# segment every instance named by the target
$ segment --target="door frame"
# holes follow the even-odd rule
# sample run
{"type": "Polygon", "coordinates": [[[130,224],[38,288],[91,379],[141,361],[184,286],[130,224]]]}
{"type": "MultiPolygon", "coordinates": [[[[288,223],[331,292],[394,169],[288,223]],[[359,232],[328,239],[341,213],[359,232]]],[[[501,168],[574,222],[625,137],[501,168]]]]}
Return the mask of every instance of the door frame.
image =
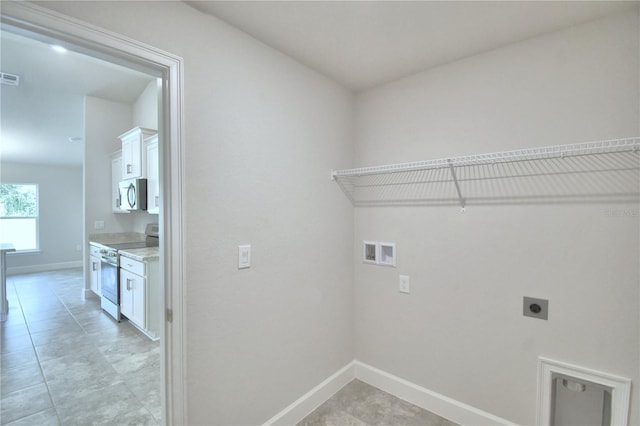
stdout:
{"type": "Polygon", "coordinates": [[[23,32],[29,37],[55,40],[72,45],[79,51],[95,57],[108,57],[112,62],[119,60],[145,70],[154,70],[162,80],[162,102],[159,122],[160,180],[161,201],[160,230],[163,243],[160,249],[160,259],[164,288],[164,325],[161,329],[161,340],[163,347],[161,354],[164,417],[166,424],[188,424],[186,408],[186,331],[184,285],[185,281],[185,217],[184,114],[184,62],[180,57],[113,32],[39,6],[24,2],[3,1],[0,17],[2,24],[23,32]]]}

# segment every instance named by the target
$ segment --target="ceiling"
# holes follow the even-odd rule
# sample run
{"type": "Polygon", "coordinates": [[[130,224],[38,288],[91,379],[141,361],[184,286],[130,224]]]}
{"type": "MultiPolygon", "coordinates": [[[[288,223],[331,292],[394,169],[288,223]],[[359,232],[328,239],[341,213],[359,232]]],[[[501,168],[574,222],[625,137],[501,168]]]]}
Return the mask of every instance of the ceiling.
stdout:
{"type": "Polygon", "coordinates": [[[146,74],[75,52],[58,53],[48,44],[5,31],[0,31],[0,64],[2,72],[20,76],[20,86],[0,85],[0,145],[1,161],[7,162],[64,165],[79,165],[83,164],[84,108],[84,95],[90,95],[113,101],[132,104],[153,78],[146,74]],[[68,138],[80,138],[72,142],[68,138]]]}
{"type": "MultiPolygon", "coordinates": [[[[355,91],[362,90],[433,67],[538,35],[636,7],[640,2],[612,2],[570,1],[564,2],[406,1],[186,1],[194,8],[219,18],[355,91]]],[[[153,77],[130,69],[71,51],[60,55],[48,44],[3,31],[0,35],[0,71],[20,75],[20,86],[0,85],[0,145],[2,161],[72,165],[82,165],[83,141],[70,142],[68,138],[83,138],[83,98],[88,95],[125,103],[133,103],[153,77]]]]}
{"type": "Polygon", "coordinates": [[[357,91],[385,83],[423,70],[542,34],[636,7],[639,2],[543,1],[252,1],[186,1],[189,5],[205,13],[213,15],[339,82],[350,89],[357,91]]]}

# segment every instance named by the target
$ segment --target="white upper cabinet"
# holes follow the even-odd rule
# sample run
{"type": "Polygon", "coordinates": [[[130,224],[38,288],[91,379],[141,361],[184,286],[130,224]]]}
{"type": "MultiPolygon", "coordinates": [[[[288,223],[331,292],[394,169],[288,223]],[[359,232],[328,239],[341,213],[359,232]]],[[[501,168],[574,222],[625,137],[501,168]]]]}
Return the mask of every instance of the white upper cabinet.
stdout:
{"type": "Polygon", "coordinates": [[[111,163],[112,189],[111,204],[113,213],[129,213],[129,211],[120,208],[121,202],[121,198],[119,188],[119,184],[122,179],[122,151],[118,151],[112,155],[111,163]]]}
{"type": "Polygon", "coordinates": [[[119,138],[122,143],[122,179],[144,178],[146,170],[145,156],[143,150],[143,141],[148,138],[158,133],[154,130],[136,127],[123,134],[119,138]]]}
{"type": "Polygon", "coordinates": [[[159,180],[159,161],[158,138],[158,134],[149,138],[144,141],[144,149],[146,160],[147,195],[147,211],[151,214],[159,214],[160,199],[159,180]]]}

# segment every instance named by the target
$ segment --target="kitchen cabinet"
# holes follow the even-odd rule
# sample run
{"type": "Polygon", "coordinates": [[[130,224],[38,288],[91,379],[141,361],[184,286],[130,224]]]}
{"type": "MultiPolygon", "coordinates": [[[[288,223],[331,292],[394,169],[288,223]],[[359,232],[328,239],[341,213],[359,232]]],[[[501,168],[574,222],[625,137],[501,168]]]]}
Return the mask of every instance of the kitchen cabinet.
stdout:
{"type": "Polygon", "coordinates": [[[146,327],[145,296],[146,284],[146,278],[144,275],[144,263],[127,258],[121,257],[120,282],[120,300],[121,314],[126,316],[133,324],[143,329],[146,327]]]}
{"type": "Polygon", "coordinates": [[[101,277],[101,258],[100,249],[94,245],[90,245],[89,268],[89,272],[90,290],[94,292],[96,295],[101,296],[101,285],[100,281],[101,277]]]}
{"type": "Polygon", "coordinates": [[[120,302],[121,314],[128,318],[131,323],[153,340],[159,339],[160,316],[162,311],[160,306],[161,300],[160,296],[159,265],[158,260],[139,261],[126,256],[126,252],[122,252],[120,258],[120,302]]]}
{"type": "Polygon", "coordinates": [[[118,151],[112,155],[111,163],[111,193],[112,191],[111,201],[112,213],[130,213],[129,211],[120,209],[121,202],[121,198],[119,188],[119,183],[122,179],[122,151],[118,151]]]}
{"type": "Polygon", "coordinates": [[[136,127],[118,137],[122,144],[122,179],[145,178],[146,167],[145,156],[143,150],[143,140],[158,133],[154,130],[136,127]]]}
{"type": "Polygon", "coordinates": [[[151,214],[159,214],[160,199],[159,182],[159,160],[158,139],[158,135],[154,135],[144,141],[145,148],[146,166],[147,190],[147,212],[151,214]]]}

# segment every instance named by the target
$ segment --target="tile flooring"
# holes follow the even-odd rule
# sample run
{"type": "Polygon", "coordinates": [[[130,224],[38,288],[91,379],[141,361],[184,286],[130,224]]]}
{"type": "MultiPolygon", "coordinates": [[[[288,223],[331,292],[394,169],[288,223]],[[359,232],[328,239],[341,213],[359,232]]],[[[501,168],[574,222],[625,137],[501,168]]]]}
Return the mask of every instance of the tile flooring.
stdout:
{"type": "Polygon", "coordinates": [[[11,276],[7,277],[7,298],[9,302],[9,313],[7,321],[1,323],[0,425],[87,425],[110,424],[156,425],[161,423],[160,345],[146,337],[125,320],[118,323],[100,309],[99,298],[92,295],[84,297],[84,281],[81,268],[11,276]]]}
{"type": "Polygon", "coordinates": [[[456,426],[456,424],[450,421],[391,395],[356,379],[348,384],[299,423],[297,426],[368,426],[372,425],[381,426],[456,426]]]}

